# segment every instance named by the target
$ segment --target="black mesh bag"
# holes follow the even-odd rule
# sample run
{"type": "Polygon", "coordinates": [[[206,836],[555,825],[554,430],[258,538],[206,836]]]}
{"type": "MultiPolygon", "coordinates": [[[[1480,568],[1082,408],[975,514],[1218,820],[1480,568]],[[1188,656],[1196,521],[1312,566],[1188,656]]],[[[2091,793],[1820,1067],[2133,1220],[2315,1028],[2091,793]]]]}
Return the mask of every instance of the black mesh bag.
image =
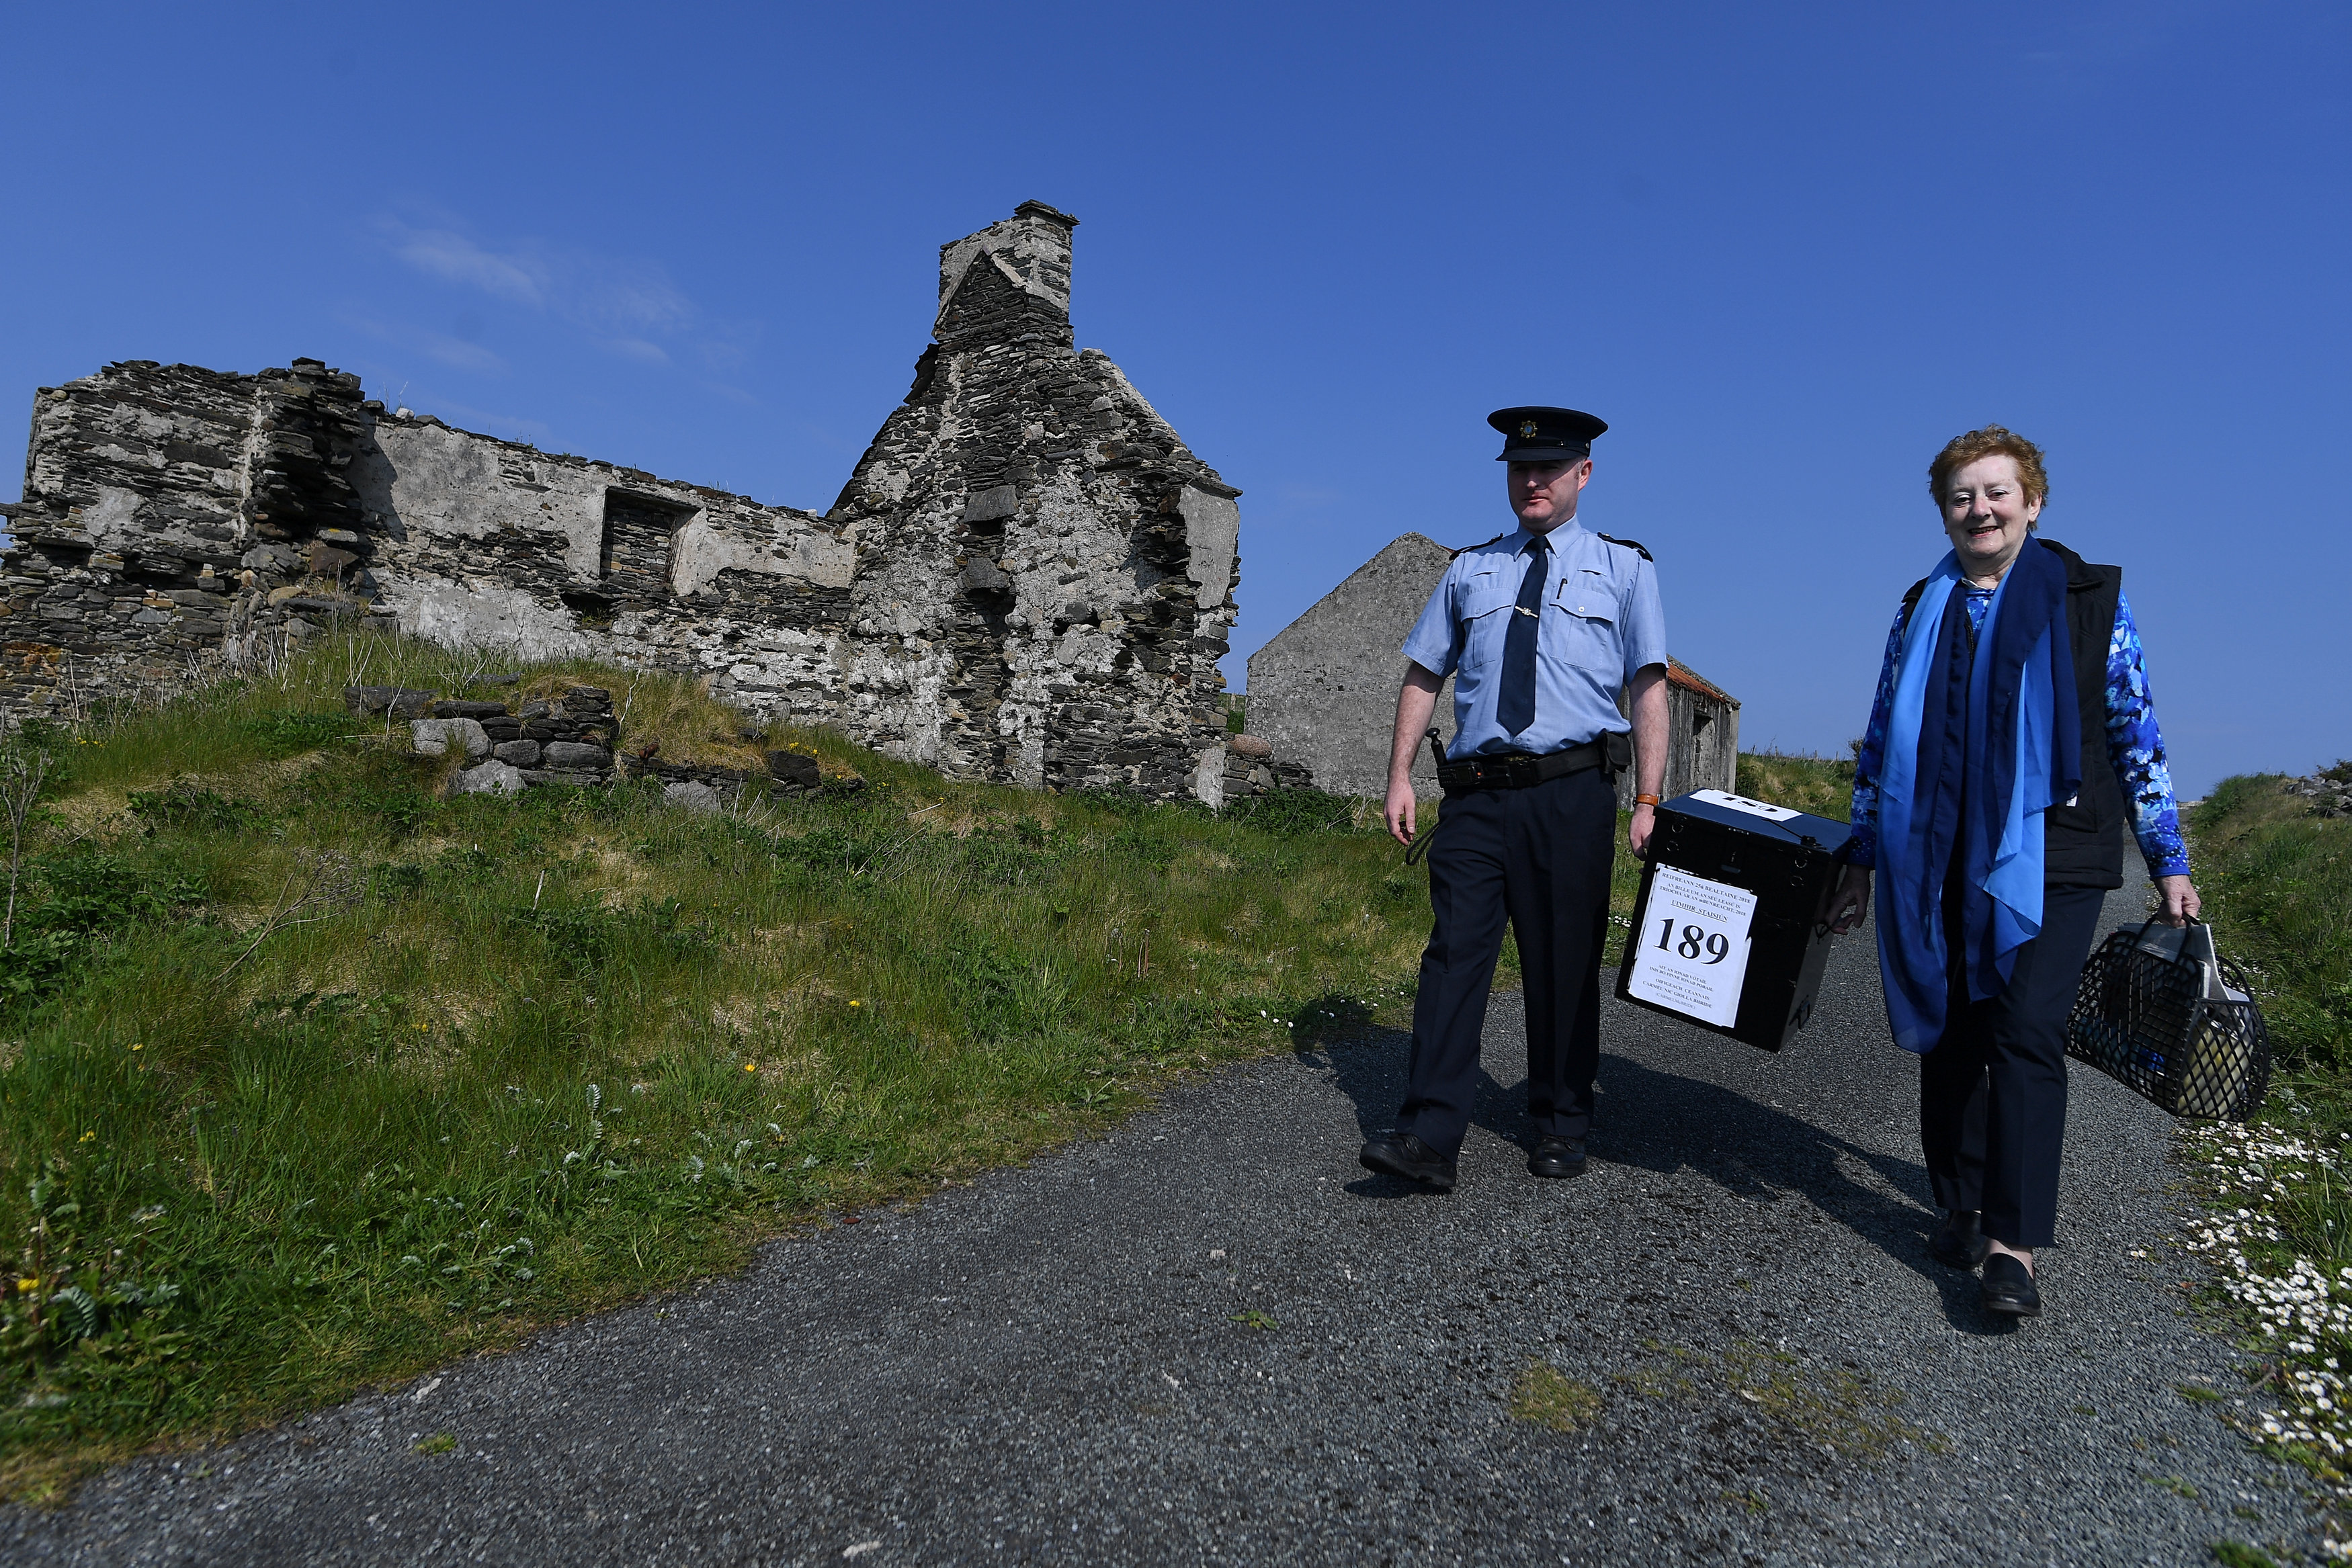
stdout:
{"type": "Polygon", "coordinates": [[[2105,1073],[2177,1116],[2243,1122],[2262,1105],[2271,1069],[2271,1051],[2264,1025],[2240,969],[2217,953],[2209,926],[2198,922],[2178,928],[2154,922],[2116,931],[2087,960],[2069,1019],[2066,1054],[2105,1073]]]}

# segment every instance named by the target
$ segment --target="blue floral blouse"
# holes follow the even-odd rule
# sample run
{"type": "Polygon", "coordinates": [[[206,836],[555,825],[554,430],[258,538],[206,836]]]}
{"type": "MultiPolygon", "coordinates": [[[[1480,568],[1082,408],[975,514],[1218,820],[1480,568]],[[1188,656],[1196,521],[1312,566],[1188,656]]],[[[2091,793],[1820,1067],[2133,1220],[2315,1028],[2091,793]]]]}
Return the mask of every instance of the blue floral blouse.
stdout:
{"type": "MultiPolygon", "coordinates": [[[[2126,599],[2120,592],[2106,661],[2105,727],[2110,760],[2130,808],[2134,833],[2151,877],[2189,873],[2164,744],[2153,707],[2140,639],[2126,599]]],[[[1875,867],[1878,777],[1883,768],[1896,666],[1908,611],[1899,609],[1889,637],[1868,727],[1857,759],[1851,813],[1853,834],[1845,855],[1850,863],[1865,868],[1875,867]]],[[[1980,631],[1994,591],[1969,587],[1967,607],[1973,625],[1980,631]]]]}

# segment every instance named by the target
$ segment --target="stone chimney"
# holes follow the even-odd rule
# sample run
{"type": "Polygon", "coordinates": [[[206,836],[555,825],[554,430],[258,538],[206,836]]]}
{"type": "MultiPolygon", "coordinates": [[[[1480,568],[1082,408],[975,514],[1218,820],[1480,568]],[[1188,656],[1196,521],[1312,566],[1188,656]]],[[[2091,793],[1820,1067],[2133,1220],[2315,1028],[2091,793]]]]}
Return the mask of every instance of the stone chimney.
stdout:
{"type": "Polygon", "coordinates": [[[1041,202],[1028,201],[1017,207],[1013,216],[941,247],[939,307],[932,335],[943,340],[949,330],[950,308],[974,264],[991,265],[1013,288],[1046,308],[1054,318],[1066,323],[1070,305],[1072,232],[1079,220],[1041,202]]]}

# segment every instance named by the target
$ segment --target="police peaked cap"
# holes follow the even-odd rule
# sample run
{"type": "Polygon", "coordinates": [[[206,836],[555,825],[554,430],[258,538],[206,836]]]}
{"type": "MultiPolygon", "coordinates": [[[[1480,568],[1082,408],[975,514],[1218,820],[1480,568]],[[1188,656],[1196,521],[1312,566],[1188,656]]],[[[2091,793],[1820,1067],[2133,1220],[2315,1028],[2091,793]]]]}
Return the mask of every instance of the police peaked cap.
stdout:
{"type": "Polygon", "coordinates": [[[1543,406],[1526,406],[1500,409],[1488,416],[1488,423],[1506,436],[1506,446],[1496,460],[1508,462],[1555,463],[1579,461],[1590,455],[1591,442],[1610,427],[1601,419],[1578,410],[1543,406]]]}

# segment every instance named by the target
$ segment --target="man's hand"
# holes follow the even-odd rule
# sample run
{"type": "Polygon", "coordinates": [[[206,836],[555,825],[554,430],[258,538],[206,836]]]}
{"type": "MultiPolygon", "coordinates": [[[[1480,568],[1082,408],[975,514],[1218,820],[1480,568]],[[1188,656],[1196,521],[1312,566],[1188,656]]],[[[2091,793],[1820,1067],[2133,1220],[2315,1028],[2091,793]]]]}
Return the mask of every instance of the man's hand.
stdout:
{"type": "Polygon", "coordinates": [[[1842,934],[1850,931],[1861,923],[1867,915],[1872,892],[1872,873],[1870,869],[1850,865],[1844,868],[1840,883],[1832,894],[1823,918],[1832,933],[1842,934]]]}
{"type": "Polygon", "coordinates": [[[2188,875],[2165,875],[2157,880],[2162,902],[2161,914],[2158,916],[2164,924],[2175,927],[2182,926],[2201,914],[2201,900],[2188,875]]]}
{"type": "Polygon", "coordinates": [[[1443,677],[1409,660],[1400,689],[1391,745],[1391,757],[1384,809],[1385,822],[1391,836],[1409,847],[1414,835],[1416,805],[1410,774],[1418,747],[1428,730],[1443,677]]]}
{"type": "Polygon", "coordinates": [[[1635,805],[1632,813],[1629,830],[1629,845],[1635,859],[1646,859],[1646,852],[1654,826],[1654,808],[1645,803],[1635,805]]]}
{"type": "Polygon", "coordinates": [[[1384,814],[1389,832],[1400,842],[1409,847],[1414,836],[1416,821],[1416,800],[1409,774],[1391,775],[1386,794],[1384,814]]]}

